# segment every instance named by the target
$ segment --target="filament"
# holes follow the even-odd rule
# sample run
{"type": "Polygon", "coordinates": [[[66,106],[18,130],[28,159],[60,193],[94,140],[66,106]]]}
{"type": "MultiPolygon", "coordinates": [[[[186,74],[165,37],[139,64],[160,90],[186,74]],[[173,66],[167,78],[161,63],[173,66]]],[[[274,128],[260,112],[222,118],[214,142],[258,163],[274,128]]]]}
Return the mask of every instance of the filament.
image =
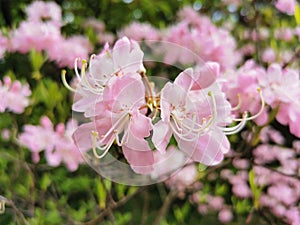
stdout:
{"type": "Polygon", "coordinates": [[[240,109],[241,105],[241,97],[240,93],[237,94],[238,100],[238,104],[234,107],[232,107],[231,111],[235,111],[240,109]]]}
{"type": "MultiPolygon", "coordinates": [[[[126,117],[131,115],[127,113],[126,113],[120,117],[106,133],[105,135],[102,135],[100,140],[98,140],[98,132],[94,131],[92,131],[92,146],[95,157],[99,158],[103,158],[108,152],[115,140],[119,146],[122,146],[124,143],[123,139],[124,141],[125,136],[123,136],[121,142],[118,134],[124,130],[124,127],[128,121],[126,117]],[[108,142],[108,143],[105,144],[101,146],[98,146],[97,141],[100,141],[98,142],[103,143],[108,136],[109,138],[109,135],[112,135],[108,142]],[[97,148],[104,152],[100,155],[97,152],[97,148]]],[[[128,135],[126,140],[127,141],[128,139],[128,135]]]]}
{"type": "Polygon", "coordinates": [[[79,58],[76,58],[74,62],[74,67],[75,73],[77,77],[79,80],[80,82],[81,80],[81,79],[80,75],[78,71],[78,62],[79,58]]]}
{"type": "MultiPolygon", "coordinates": [[[[263,97],[261,88],[257,88],[257,90],[259,93],[261,101],[261,107],[258,113],[250,117],[246,118],[246,121],[253,120],[260,116],[263,112],[265,106],[265,102],[264,97],[263,97]]],[[[236,121],[242,121],[245,119],[243,118],[239,118],[235,119],[232,120],[236,121]]],[[[245,113],[247,113],[246,111],[245,113]]]]}
{"type": "Polygon", "coordinates": [[[241,131],[244,127],[246,125],[248,113],[247,115],[246,111],[243,115],[242,120],[239,124],[233,127],[226,127],[222,128],[223,131],[225,135],[230,135],[235,134],[241,131]]]}
{"type": "Polygon", "coordinates": [[[66,70],[62,70],[61,73],[61,75],[62,81],[65,87],[72,92],[76,92],[76,90],[69,85],[66,80],[66,70]]]}

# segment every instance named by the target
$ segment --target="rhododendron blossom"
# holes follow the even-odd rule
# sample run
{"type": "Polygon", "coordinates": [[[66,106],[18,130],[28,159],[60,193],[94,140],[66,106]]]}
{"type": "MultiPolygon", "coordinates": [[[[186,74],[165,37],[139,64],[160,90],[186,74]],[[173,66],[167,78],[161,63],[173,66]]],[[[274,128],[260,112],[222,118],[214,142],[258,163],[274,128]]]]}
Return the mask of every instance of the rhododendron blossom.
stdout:
{"type": "Polygon", "coordinates": [[[7,109],[13,112],[18,114],[23,113],[25,108],[29,105],[29,98],[28,98],[31,94],[31,92],[28,84],[26,84],[22,85],[20,81],[16,80],[17,81],[12,81],[10,77],[6,76],[5,76],[2,83],[0,80],[0,96],[1,100],[0,105],[0,112],[4,112],[7,109]]]}
{"type": "Polygon", "coordinates": [[[69,120],[66,125],[66,126],[62,123],[58,124],[55,128],[49,118],[45,116],[43,116],[40,121],[40,125],[25,125],[23,133],[19,134],[18,140],[19,144],[28,148],[32,153],[32,158],[35,163],[40,162],[40,152],[44,151],[46,160],[49,165],[55,167],[63,163],[65,164],[67,168],[71,171],[75,171],[78,167],[84,160],[81,154],[78,150],[72,139],[73,129],[76,129],[78,123],[74,120],[69,120]]]}
{"type": "Polygon", "coordinates": [[[75,92],[73,110],[82,113],[87,121],[78,127],[73,136],[78,147],[84,151],[92,150],[92,155],[100,160],[108,154],[119,154],[113,146],[121,147],[123,155],[134,171],[141,174],[148,174],[153,170],[153,166],[156,162],[153,151],[159,154],[165,154],[172,135],[178,144],[179,150],[188,156],[191,160],[208,165],[214,165],[222,161],[223,155],[229,151],[230,145],[226,136],[240,131],[248,119],[255,119],[257,115],[249,117],[245,111],[241,119],[233,119],[230,105],[221,89],[218,79],[220,71],[219,63],[208,62],[201,66],[186,69],[178,75],[174,82],[167,82],[161,90],[157,90],[155,83],[149,82],[143,63],[143,53],[136,41],[123,37],[117,41],[112,49],[107,45],[99,55],[92,55],[87,69],[87,62],[83,60],[80,75],[77,68],[78,58],[75,62],[75,71],[79,82],[76,88],[69,86],[66,80],[65,71],[62,72],[62,79],[67,88],[75,92]],[[226,127],[233,121],[238,122],[236,126],[226,127]]]}

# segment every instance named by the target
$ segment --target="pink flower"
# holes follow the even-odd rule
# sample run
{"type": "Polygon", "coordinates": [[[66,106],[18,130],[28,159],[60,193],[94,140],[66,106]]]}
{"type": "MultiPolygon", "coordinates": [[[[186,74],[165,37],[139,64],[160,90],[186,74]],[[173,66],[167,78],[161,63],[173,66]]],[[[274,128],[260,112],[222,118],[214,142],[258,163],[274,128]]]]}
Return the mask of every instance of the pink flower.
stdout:
{"type": "Polygon", "coordinates": [[[56,43],[60,40],[60,31],[57,27],[52,24],[48,24],[40,22],[27,21],[23,21],[17,29],[12,32],[11,37],[12,46],[12,50],[17,51],[22,53],[26,53],[33,49],[40,51],[50,49],[54,47],[56,43]]]}
{"type": "Polygon", "coordinates": [[[56,44],[47,48],[47,52],[49,56],[49,58],[57,63],[59,67],[65,67],[74,68],[74,62],[76,58],[81,58],[83,59],[88,58],[88,55],[91,50],[91,45],[88,40],[88,39],[82,36],[73,36],[67,39],[62,38],[59,38],[56,42],[56,44]]]}
{"type": "Polygon", "coordinates": [[[225,74],[224,78],[226,81],[223,85],[223,89],[227,97],[232,105],[235,109],[235,113],[240,113],[249,112],[256,117],[255,122],[260,125],[266,123],[267,119],[267,112],[264,108],[263,100],[262,97],[258,91],[259,86],[257,78],[261,76],[266,72],[262,68],[258,66],[252,60],[246,62],[243,66],[238,69],[237,72],[229,71],[225,74]]]}
{"type": "Polygon", "coordinates": [[[233,216],[232,211],[226,208],[223,209],[219,212],[218,217],[219,221],[221,221],[223,223],[229,223],[233,218],[233,216]]]}
{"type": "Polygon", "coordinates": [[[277,0],[275,4],[275,7],[280,11],[284,13],[286,13],[290,15],[293,15],[295,10],[296,5],[296,1],[294,0],[277,0]]]}
{"type": "Polygon", "coordinates": [[[6,76],[3,80],[3,84],[0,80],[0,96],[1,100],[0,105],[0,112],[4,112],[7,109],[13,112],[18,114],[23,113],[25,108],[29,105],[29,101],[28,97],[32,94],[29,88],[29,85],[27,84],[22,85],[18,80],[12,82],[10,77],[6,76]]]}
{"type": "Polygon", "coordinates": [[[218,125],[224,126],[230,119],[230,105],[226,100],[224,95],[220,90],[217,85],[211,85],[218,75],[218,70],[213,66],[214,70],[203,70],[199,72],[188,69],[181,73],[173,83],[167,83],[162,90],[160,98],[161,114],[162,120],[155,124],[153,128],[153,135],[152,140],[156,148],[162,153],[164,152],[167,144],[173,134],[178,144],[179,148],[190,156],[195,161],[208,165],[212,165],[220,162],[223,158],[223,154],[229,150],[229,143],[221,128],[218,125]],[[205,80],[207,82],[201,82],[205,80]]]}
{"type": "Polygon", "coordinates": [[[60,27],[62,22],[62,14],[60,6],[58,5],[54,2],[50,1],[51,2],[38,1],[34,1],[26,8],[27,18],[28,16],[28,21],[35,22],[42,22],[51,23],[58,27],[60,27]]]}
{"type": "Polygon", "coordinates": [[[166,63],[172,64],[178,62],[185,64],[199,63],[199,60],[219,62],[222,71],[235,67],[239,61],[239,53],[235,51],[236,47],[236,42],[227,30],[219,28],[212,24],[208,18],[200,15],[192,9],[186,6],[180,13],[183,20],[175,25],[168,28],[165,32],[165,34],[162,40],[176,44],[171,47],[165,46],[162,50],[165,57],[164,59],[166,63]]]}
{"type": "Polygon", "coordinates": [[[276,61],[276,55],[275,51],[271,48],[268,48],[264,50],[262,55],[262,59],[263,61],[268,63],[272,63],[276,61]]]}
{"type": "Polygon", "coordinates": [[[114,82],[105,89],[103,94],[103,98],[106,101],[99,102],[97,107],[100,111],[95,111],[93,115],[95,120],[90,124],[91,128],[88,134],[85,129],[86,125],[78,127],[74,137],[78,145],[82,146],[80,136],[93,136],[92,142],[94,142],[94,153],[96,157],[101,158],[105,156],[114,142],[121,146],[125,157],[133,169],[135,171],[139,173],[149,173],[152,169],[152,165],[154,161],[153,154],[147,142],[144,138],[149,136],[152,128],[151,120],[143,114],[140,110],[146,103],[144,98],[145,90],[141,77],[137,74],[127,74],[123,76],[115,78],[114,82]],[[103,152],[98,154],[96,148],[103,152]],[[122,139],[120,137],[122,133],[122,139]]]}
{"type": "Polygon", "coordinates": [[[65,164],[68,170],[73,171],[77,170],[79,164],[84,162],[82,155],[73,141],[72,137],[73,131],[77,126],[77,122],[73,120],[68,120],[66,127],[62,123],[57,125],[55,131],[52,123],[47,116],[41,118],[40,125],[35,126],[33,125],[24,125],[24,132],[20,134],[18,140],[20,145],[27,147],[32,153],[32,158],[35,163],[39,162],[40,158],[39,153],[45,150],[45,155],[47,163],[51,166],[55,167],[60,165],[61,163],[65,164]]]}
{"type": "Polygon", "coordinates": [[[263,143],[268,143],[266,142],[272,141],[277,144],[282,145],[283,145],[285,140],[284,138],[279,131],[269,126],[267,126],[263,128],[260,133],[260,138],[263,143]]]}
{"type": "Polygon", "coordinates": [[[80,151],[79,151],[72,138],[73,131],[77,128],[77,121],[73,120],[69,120],[66,125],[65,127],[65,125],[61,123],[56,126],[56,132],[55,130],[56,138],[54,148],[49,150],[50,151],[46,151],[46,157],[48,164],[55,167],[56,166],[61,165],[59,164],[64,163],[69,171],[76,171],[78,168],[79,164],[83,163],[84,161],[80,151]]]}
{"type": "Polygon", "coordinates": [[[126,36],[132,39],[137,41],[150,40],[159,40],[161,35],[160,35],[159,31],[150,25],[151,24],[145,23],[134,22],[129,25],[125,27],[119,32],[119,36],[126,36]]]}
{"type": "Polygon", "coordinates": [[[3,58],[4,54],[7,50],[8,46],[8,42],[7,38],[3,36],[1,32],[0,33],[0,59],[3,58]]]}
{"type": "MultiPolygon", "coordinates": [[[[77,73],[80,82],[76,90],[75,101],[73,105],[73,110],[83,112],[87,115],[89,111],[94,111],[94,105],[98,101],[102,101],[102,97],[104,88],[113,77],[122,76],[128,73],[135,73],[139,71],[143,68],[142,60],[143,58],[143,53],[137,43],[128,39],[129,38],[124,37],[116,42],[112,50],[107,44],[103,51],[98,55],[93,55],[91,58],[88,71],[88,74],[85,74],[85,65],[83,65],[82,70],[81,76],[77,73]]],[[[77,69],[77,65],[75,65],[76,70],[77,69]]]]}
{"type": "Polygon", "coordinates": [[[54,144],[56,139],[56,136],[53,130],[53,125],[51,121],[50,121],[48,117],[44,116],[45,117],[42,117],[40,121],[41,125],[39,126],[29,125],[25,125],[23,129],[24,131],[19,137],[18,139],[20,144],[26,147],[32,152],[32,156],[33,160],[35,163],[39,162],[40,158],[39,153],[43,151],[43,150],[50,151],[54,148],[54,144]]]}
{"type": "Polygon", "coordinates": [[[289,28],[282,28],[275,30],[274,35],[276,39],[281,40],[287,41],[287,42],[292,40],[293,38],[294,33],[293,29],[289,28]]]}

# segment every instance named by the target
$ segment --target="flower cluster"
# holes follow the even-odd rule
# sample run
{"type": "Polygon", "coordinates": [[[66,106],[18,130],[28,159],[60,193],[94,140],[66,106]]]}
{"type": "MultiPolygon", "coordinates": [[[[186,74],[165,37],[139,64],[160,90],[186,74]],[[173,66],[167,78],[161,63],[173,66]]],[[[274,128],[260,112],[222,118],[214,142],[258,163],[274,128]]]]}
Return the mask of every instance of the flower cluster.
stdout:
{"type": "Polygon", "coordinates": [[[231,107],[225,96],[218,81],[219,73],[219,63],[207,62],[202,67],[189,68],[180,73],[173,82],[167,82],[161,90],[157,90],[154,83],[149,82],[143,63],[143,53],[136,42],[124,37],[117,41],[112,50],[107,44],[101,54],[91,56],[88,70],[86,71],[87,63],[83,61],[80,75],[77,69],[77,59],[74,64],[79,83],[75,90],[66,83],[65,72],[61,74],[66,87],[75,92],[75,100],[72,110],[83,113],[91,121],[82,125],[75,131],[74,138],[80,149],[92,149],[95,157],[102,158],[106,155],[114,143],[123,148],[122,152],[134,171],[138,173],[150,173],[153,169],[154,160],[153,151],[148,143],[151,142],[160,154],[165,154],[168,145],[172,136],[174,137],[180,150],[186,154],[194,161],[207,165],[214,165],[221,162],[225,153],[229,151],[230,145],[226,135],[234,134],[242,129],[248,119],[254,119],[245,112],[241,119],[235,119],[240,122],[235,127],[225,127],[232,122],[231,107]]]}
{"type": "Polygon", "coordinates": [[[35,163],[40,162],[40,152],[44,151],[46,160],[48,165],[55,167],[63,163],[65,164],[69,171],[73,171],[77,170],[79,164],[83,163],[84,159],[74,143],[72,137],[73,131],[77,126],[77,122],[74,120],[69,120],[65,126],[63,123],[58,124],[54,130],[54,128],[52,123],[48,117],[43,116],[40,121],[40,125],[26,125],[23,127],[24,131],[19,135],[18,140],[19,144],[28,148],[32,153],[32,158],[35,163]]]}
{"type": "Polygon", "coordinates": [[[26,84],[22,85],[20,81],[16,80],[17,81],[12,81],[10,77],[6,76],[7,77],[4,77],[2,83],[0,80],[0,96],[1,100],[0,105],[0,112],[5,112],[3,111],[8,110],[18,114],[23,113],[25,108],[29,105],[29,98],[28,98],[31,94],[31,92],[28,84],[26,84]]]}
{"type": "MultiPolygon", "coordinates": [[[[300,128],[295,124],[298,124],[300,120],[300,80],[296,70],[287,68],[283,69],[279,64],[274,63],[269,66],[267,70],[262,67],[257,65],[252,61],[248,61],[235,72],[229,72],[223,77],[229,81],[222,86],[230,102],[234,105],[238,105],[238,111],[243,112],[247,109],[252,113],[256,113],[261,109],[260,104],[260,100],[257,95],[257,86],[261,87],[264,98],[269,107],[273,109],[273,112],[278,110],[276,117],[277,121],[284,125],[289,125],[290,132],[300,138],[300,128]]],[[[267,124],[269,117],[268,112],[268,108],[265,108],[256,120],[257,124],[262,125],[267,124]]]]}
{"type": "Polygon", "coordinates": [[[195,64],[199,63],[199,60],[212,61],[219,63],[222,71],[226,69],[233,69],[239,62],[240,56],[236,49],[236,42],[227,30],[215,26],[210,20],[210,19],[204,16],[200,16],[196,11],[189,7],[184,7],[179,13],[180,22],[168,27],[164,30],[158,30],[145,23],[133,23],[123,29],[120,33],[121,35],[125,35],[137,41],[150,40],[169,42],[175,44],[171,47],[163,45],[161,51],[157,51],[164,56],[164,62],[172,65],[178,62],[184,64],[195,64]]]}
{"type": "Polygon", "coordinates": [[[60,6],[53,2],[35,1],[26,8],[27,20],[21,22],[18,28],[10,32],[10,43],[8,47],[8,51],[16,51],[24,54],[32,50],[41,51],[46,51],[50,60],[55,61],[59,67],[63,67],[67,66],[72,68],[74,64],[74,58],[79,57],[86,58],[91,49],[91,45],[86,37],[80,36],[76,36],[68,38],[63,37],[60,30],[63,24],[60,6]]]}

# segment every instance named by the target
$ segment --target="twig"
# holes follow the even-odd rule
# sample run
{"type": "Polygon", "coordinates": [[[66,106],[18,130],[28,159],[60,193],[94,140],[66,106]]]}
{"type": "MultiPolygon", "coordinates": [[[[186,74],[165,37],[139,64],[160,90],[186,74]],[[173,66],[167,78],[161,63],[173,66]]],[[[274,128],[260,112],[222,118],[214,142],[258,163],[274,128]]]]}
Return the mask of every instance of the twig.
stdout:
{"type": "Polygon", "coordinates": [[[141,221],[140,225],[144,225],[146,222],[147,217],[148,213],[149,203],[149,193],[147,192],[142,193],[144,194],[144,203],[142,213],[141,221]]]}
{"type": "Polygon", "coordinates": [[[177,196],[178,192],[176,189],[175,190],[171,190],[165,199],[165,200],[162,207],[160,209],[158,213],[158,215],[155,220],[153,224],[154,225],[160,225],[161,223],[162,218],[165,216],[168,211],[171,204],[175,197],[177,196]]]}

